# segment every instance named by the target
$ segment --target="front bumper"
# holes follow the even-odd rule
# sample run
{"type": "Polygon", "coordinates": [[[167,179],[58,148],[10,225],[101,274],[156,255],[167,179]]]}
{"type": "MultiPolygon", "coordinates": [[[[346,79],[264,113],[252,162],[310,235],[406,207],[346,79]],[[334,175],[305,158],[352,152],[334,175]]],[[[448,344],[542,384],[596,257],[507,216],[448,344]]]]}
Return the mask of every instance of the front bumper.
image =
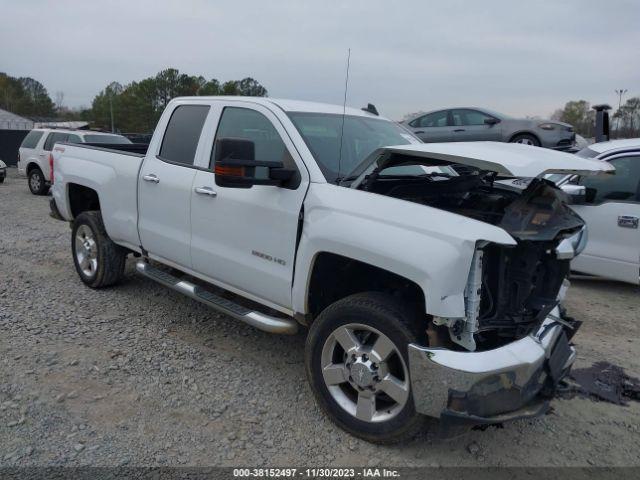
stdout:
{"type": "Polygon", "coordinates": [[[570,346],[562,324],[553,319],[560,315],[557,307],[546,319],[538,332],[499,348],[482,352],[464,352],[435,348],[428,348],[413,344],[409,345],[409,355],[410,373],[415,407],[418,412],[441,419],[444,427],[453,426],[501,423],[505,421],[541,415],[548,411],[548,400],[553,397],[557,384],[569,371],[576,357],[575,349],[570,346]]]}

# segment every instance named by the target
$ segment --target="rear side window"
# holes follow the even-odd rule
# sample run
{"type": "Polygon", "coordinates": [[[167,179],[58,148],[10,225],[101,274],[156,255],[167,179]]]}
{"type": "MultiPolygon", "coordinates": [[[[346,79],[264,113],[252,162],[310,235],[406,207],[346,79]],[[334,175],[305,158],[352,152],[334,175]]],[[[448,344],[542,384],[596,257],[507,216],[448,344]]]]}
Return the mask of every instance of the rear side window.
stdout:
{"type": "Polygon", "coordinates": [[[159,155],[161,159],[185,165],[193,165],[197,147],[205,120],[209,110],[209,106],[201,105],[180,105],[173,112],[167,126],[162,143],[159,155]]]}
{"type": "Polygon", "coordinates": [[[45,142],[43,149],[46,151],[51,151],[53,146],[57,142],[65,142],[68,137],[67,133],[58,132],[50,133],[45,142]]]}
{"type": "Polygon", "coordinates": [[[22,144],[21,144],[20,148],[35,148],[37,145],[44,132],[43,131],[31,130],[28,134],[23,140],[22,144]]]}
{"type": "Polygon", "coordinates": [[[80,136],[73,134],[68,134],[67,139],[64,141],[71,143],[82,143],[82,138],[81,140],[80,136]]]}

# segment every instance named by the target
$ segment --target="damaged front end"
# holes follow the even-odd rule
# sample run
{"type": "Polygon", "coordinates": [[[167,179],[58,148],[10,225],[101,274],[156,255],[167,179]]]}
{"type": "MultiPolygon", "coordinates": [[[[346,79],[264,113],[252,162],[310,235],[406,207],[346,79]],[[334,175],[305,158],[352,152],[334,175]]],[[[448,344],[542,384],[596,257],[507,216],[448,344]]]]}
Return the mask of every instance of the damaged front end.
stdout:
{"type": "Polygon", "coordinates": [[[474,327],[475,340],[485,349],[493,348],[502,344],[507,340],[517,340],[538,330],[553,308],[559,304],[565,292],[571,259],[584,249],[587,237],[584,221],[566,205],[561,192],[543,180],[535,179],[520,197],[507,207],[498,225],[514,237],[518,245],[509,247],[491,244],[482,245],[476,250],[465,295],[465,305],[479,305],[476,311],[468,311],[462,330],[467,331],[466,325],[470,320],[474,327]],[[482,278],[479,289],[471,287],[477,283],[478,276],[482,278]],[[468,315],[478,312],[475,318],[468,315]]]}
{"type": "Polygon", "coordinates": [[[412,344],[408,347],[412,389],[416,410],[424,414],[440,418],[443,436],[450,436],[472,425],[489,425],[517,419],[534,417],[546,413],[549,407],[549,401],[554,395],[558,384],[568,373],[576,357],[575,348],[570,346],[565,324],[555,320],[561,315],[556,307],[545,320],[536,333],[495,349],[479,352],[464,352],[441,348],[431,348],[412,344]]]}
{"type": "Polygon", "coordinates": [[[560,305],[567,288],[570,260],[583,251],[587,238],[584,221],[567,206],[565,193],[541,177],[531,179],[523,190],[501,183],[496,172],[460,166],[445,159],[418,159],[404,152],[395,153],[361,175],[355,187],[371,192],[425,205],[493,225],[507,232],[516,242],[512,245],[493,243],[480,239],[476,242],[464,290],[464,316],[455,318],[432,316],[427,328],[429,346],[409,345],[410,374],[416,411],[440,418],[445,428],[491,424],[545,413],[559,383],[572,367],[576,352],[569,342],[580,324],[562,317],[560,305]],[[424,173],[411,174],[418,165],[424,173]]]}

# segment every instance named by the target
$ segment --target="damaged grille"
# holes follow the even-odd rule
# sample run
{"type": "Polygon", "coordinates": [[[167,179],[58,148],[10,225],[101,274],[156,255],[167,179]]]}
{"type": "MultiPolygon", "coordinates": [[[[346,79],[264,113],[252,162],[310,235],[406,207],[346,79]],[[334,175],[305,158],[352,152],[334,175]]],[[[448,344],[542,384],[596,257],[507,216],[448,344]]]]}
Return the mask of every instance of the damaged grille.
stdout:
{"type": "Polygon", "coordinates": [[[570,267],[570,260],[558,260],[553,253],[557,242],[533,241],[520,241],[516,247],[506,247],[495,245],[490,245],[484,248],[483,286],[482,286],[478,333],[486,337],[496,336],[500,337],[521,338],[538,329],[548,314],[556,305],[559,291],[570,267]]]}

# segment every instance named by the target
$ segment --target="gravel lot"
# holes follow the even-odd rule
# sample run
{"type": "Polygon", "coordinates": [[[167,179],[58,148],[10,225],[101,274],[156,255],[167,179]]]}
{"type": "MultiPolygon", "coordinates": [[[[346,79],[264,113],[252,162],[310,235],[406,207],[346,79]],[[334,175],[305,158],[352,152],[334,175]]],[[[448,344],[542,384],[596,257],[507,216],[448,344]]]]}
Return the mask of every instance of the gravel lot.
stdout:
{"type": "MultiPolygon", "coordinates": [[[[125,284],[96,292],[84,286],[76,275],[70,255],[70,227],[48,217],[48,197],[31,196],[24,179],[18,179],[16,169],[9,169],[9,177],[0,189],[0,465],[246,465],[473,466],[640,465],[640,403],[632,402],[625,407],[579,398],[555,401],[553,413],[539,419],[517,422],[443,441],[431,430],[409,444],[390,447],[373,446],[339,430],[317,409],[303,371],[304,332],[293,338],[269,335],[220,315],[188,299],[135,275],[130,261],[125,284]]],[[[637,288],[610,281],[574,281],[567,303],[569,313],[585,322],[575,340],[579,347],[578,367],[587,367],[602,359],[624,367],[630,375],[640,376],[640,296],[637,288]]]]}

